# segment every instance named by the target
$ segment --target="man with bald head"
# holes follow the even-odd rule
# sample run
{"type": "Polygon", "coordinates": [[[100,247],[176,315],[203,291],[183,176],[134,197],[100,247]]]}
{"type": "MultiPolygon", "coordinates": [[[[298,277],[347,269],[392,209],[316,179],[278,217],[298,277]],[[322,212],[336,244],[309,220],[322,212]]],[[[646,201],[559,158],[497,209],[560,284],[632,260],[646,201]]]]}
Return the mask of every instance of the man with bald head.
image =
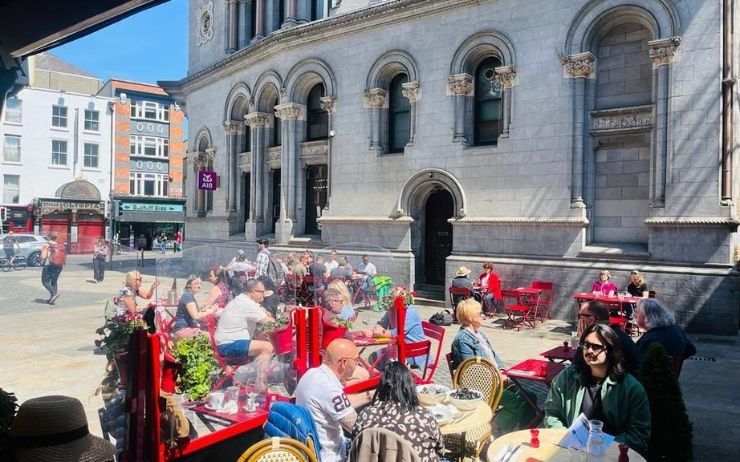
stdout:
{"type": "Polygon", "coordinates": [[[321,446],[321,462],[343,462],[347,459],[348,440],[344,437],[343,429],[350,433],[358,415],[352,405],[367,404],[370,400],[370,394],[354,395],[352,402],[343,390],[343,383],[350,379],[355,371],[359,357],[357,347],[348,339],[340,338],[332,341],[327,347],[322,366],[309,369],[300,380],[295,391],[296,404],[308,409],[315,421],[321,446]]]}

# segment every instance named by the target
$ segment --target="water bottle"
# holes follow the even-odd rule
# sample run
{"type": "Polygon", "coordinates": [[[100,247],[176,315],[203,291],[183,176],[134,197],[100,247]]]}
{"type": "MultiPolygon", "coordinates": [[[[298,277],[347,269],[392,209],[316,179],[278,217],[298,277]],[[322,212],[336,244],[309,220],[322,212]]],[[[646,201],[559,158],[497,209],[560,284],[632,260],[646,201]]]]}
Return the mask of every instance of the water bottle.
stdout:
{"type": "Polygon", "coordinates": [[[587,444],[588,461],[592,462],[605,461],[605,445],[604,438],[602,433],[603,423],[597,420],[589,420],[589,434],[587,444]]]}

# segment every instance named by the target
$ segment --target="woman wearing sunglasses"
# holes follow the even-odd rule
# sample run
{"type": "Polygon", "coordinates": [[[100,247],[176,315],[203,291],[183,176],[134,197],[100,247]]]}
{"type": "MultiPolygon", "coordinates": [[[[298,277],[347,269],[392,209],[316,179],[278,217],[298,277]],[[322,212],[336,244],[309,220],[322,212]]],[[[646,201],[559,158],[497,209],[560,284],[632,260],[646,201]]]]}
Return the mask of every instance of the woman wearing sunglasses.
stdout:
{"type": "Polygon", "coordinates": [[[604,423],[603,432],[614,435],[616,441],[627,444],[630,448],[641,453],[645,453],[649,441],[651,425],[648,398],[642,385],[631,375],[625,372],[622,363],[622,353],[618,336],[609,326],[602,324],[594,324],[586,329],[579,338],[582,346],[583,362],[577,362],[563,370],[553,381],[545,405],[545,426],[549,428],[568,428],[582,412],[590,420],[599,420],[604,423]]]}

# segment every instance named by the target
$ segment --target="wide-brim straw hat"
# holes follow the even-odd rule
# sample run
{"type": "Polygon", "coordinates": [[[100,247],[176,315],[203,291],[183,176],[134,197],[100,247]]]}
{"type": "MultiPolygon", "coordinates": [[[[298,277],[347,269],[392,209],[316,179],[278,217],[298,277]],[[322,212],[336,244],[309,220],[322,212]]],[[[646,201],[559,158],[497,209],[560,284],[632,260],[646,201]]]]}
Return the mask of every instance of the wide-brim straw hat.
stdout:
{"type": "Polygon", "coordinates": [[[456,273],[456,276],[466,276],[468,275],[473,271],[471,270],[465,266],[460,266],[462,267],[459,267],[456,273]]]}
{"type": "Polygon", "coordinates": [[[101,462],[115,460],[115,446],[110,442],[89,433],[85,412],[80,401],[71,397],[54,395],[30,399],[21,405],[10,430],[10,442],[14,449],[14,455],[17,462],[44,462],[48,461],[63,462],[101,462]]]}

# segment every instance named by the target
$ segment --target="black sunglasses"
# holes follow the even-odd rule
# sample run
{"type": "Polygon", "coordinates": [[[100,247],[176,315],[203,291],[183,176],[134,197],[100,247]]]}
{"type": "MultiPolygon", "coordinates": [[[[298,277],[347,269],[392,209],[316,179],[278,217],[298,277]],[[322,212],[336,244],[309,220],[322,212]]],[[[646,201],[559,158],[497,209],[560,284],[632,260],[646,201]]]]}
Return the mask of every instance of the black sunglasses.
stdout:
{"type": "Polygon", "coordinates": [[[598,354],[607,349],[607,345],[596,344],[586,341],[583,342],[583,347],[584,351],[589,349],[598,354]]]}

